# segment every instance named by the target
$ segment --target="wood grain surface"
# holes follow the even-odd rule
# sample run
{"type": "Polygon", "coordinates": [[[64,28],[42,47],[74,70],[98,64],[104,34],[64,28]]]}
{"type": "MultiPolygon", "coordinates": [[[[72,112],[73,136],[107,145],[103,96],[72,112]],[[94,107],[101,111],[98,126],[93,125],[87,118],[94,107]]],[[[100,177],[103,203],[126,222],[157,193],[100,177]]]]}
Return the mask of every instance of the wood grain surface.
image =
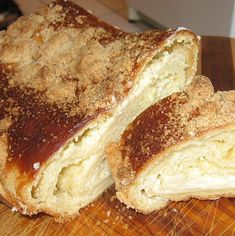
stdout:
{"type": "Polygon", "coordinates": [[[211,80],[216,90],[229,90],[234,88],[234,81],[235,49],[235,40],[230,38],[222,37],[217,37],[210,36],[206,37],[202,37],[201,44],[201,71],[203,75],[208,76],[211,80]]]}
{"type": "MultiPolygon", "coordinates": [[[[98,200],[82,210],[77,218],[64,224],[55,223],[53,218],[42,214],[31,218],[23,216],[15,212],[11,212],[11,209],[0,203],[0,235],[83,235],[87,236],[94,235],[170,235],[235,235],[235,199],[220,199],[212,201],[201,201],[193,199],[186,202],[171,203],[168,207],[150,215],[144,215],[127,208],[116,199],[114,189],[111,188],[98,200]]],[[[201,73],[211,78],[216,90],[228,90],[234,88],[235,40],[219,37],[202,37],[201,68],[201,73]]]]}

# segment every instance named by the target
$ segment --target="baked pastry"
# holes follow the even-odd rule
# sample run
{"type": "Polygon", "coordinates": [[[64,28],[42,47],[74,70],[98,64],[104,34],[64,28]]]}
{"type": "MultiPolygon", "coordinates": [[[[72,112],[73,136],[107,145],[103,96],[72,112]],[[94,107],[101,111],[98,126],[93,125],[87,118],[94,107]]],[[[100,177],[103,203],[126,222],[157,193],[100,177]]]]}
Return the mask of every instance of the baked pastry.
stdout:
{"type": "Polygon", "coordinates": [[[108,160],[112,170],[117,191],[117,197],[129,207],[146,214],[160,209],[165,206],[171,201],[184,201],[190,198],[207,199],[212,199],[220,197],[230,197],[235,196],[235,91],[218,92],[214,93],[212,84],[206,77],[198,76],[187,88],[184,92],[175,93],[165,98],[147,109],[134,120],[128,127],[123,134],[119,144],[113,143],[108,149],[108,160]]]}
{"type": "Polygon", "coordinates": [[[78,214],[78,210],[96,198],[113,183],[110,171],[105,156],[105,150],[106,144],[113,140],[118,140],[121,134],[126,127],[139,113],[159,99],[173,92],[181,90],[190,82],[195,73],[197,65],[198,39],[193,33],[185,29],[171,30],[164,32],[153,31],[132,34],[123,32],[106,24],[72,2],[60,0],[40,9],[34,14],[20,18],[5,31],[0,32],[0,119],[0,146],[1,150],[0,163],[0,193],[10,206],[22,213],[30,215],[44,212],[53,216],[59,221],[69,219],[78,214]]]}

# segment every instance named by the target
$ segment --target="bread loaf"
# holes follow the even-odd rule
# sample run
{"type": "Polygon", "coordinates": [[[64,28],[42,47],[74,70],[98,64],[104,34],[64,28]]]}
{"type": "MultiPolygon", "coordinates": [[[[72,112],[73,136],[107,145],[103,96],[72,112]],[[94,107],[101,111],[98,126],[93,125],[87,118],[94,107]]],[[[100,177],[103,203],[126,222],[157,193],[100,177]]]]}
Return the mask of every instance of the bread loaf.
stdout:
{"type": "Polygon", "coordinates": [[[196,71],[198,48],[198,38],[187,29],[169,30],[164,32],[152,31],[141,33],[126,33],[103,22],[72,2],[59,0],[41,8],[35,14],[21,17],[5,31],[0,32],[0,147],[0,193],[5,202],[23,214],[31,215],[43,212],[53,216],[59,221],[70,219],[77,215],[80,208],[85,206],[96,198],[114,182],[105,157],[105,148],[108,142],[118,140],[121,134],[126,127],[139,113],[158,100],[174,92],[182,90],[190,82],[196,71]]]}

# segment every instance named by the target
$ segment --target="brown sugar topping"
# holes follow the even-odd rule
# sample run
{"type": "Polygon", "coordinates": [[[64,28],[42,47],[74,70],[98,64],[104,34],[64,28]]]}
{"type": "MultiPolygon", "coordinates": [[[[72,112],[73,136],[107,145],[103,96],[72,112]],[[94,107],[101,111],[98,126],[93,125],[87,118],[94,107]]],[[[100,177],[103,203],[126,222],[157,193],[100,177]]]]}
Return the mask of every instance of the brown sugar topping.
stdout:
{"type": "Polygon", "coordinates": [[[175,93],[150,107],[141,114],[136,119],[127,129],[124,133],[120,145],[123,160],[128,158],[133,170],[136,171],[155,155],[163,151],[169,147],[186,140],[198,137],[199,135],[208,130],[216,128],[227,124],[234,123],[235,117],[235,91],[221,92],[214,93],[210,80],[204,77],[198,77],[189,86],[185,92],[175,93]]]}
{"type": "Polygon", "coordinates": [[[40,166],[72,136],[85,125],[100,114],[108,111],[124,98],[132,87],[135,73],[149,55],[158,49],[162,41],[171,36],[176,31],[138,33],[134,34],[125,33],[101,21],[73,3],[63,0],[58,0],[40,9],[34,14],[20,18],[5,31],[0,32],[0,118],[0,134],[7,137],[8,147],[8,166],[16,166],[22,171],[33,175],[39,168],[33,168],[33,163],[40,163],[40,166]]]}

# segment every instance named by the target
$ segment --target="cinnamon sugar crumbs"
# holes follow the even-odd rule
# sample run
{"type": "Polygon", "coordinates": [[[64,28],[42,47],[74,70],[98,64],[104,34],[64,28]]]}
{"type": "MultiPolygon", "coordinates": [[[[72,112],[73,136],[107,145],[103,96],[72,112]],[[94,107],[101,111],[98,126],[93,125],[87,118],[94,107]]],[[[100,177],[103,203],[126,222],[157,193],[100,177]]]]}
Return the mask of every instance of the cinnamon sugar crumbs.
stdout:
{"type": "MultiPolygon", "coordinates": [[[[31,146],[32,150],[41,145],[57,145],[60,138],[75,132],[100,113],[113,108],[125,97],[134,84],[136,73],[152,54],[162,47],[162,41],[174,34],[174,31],[137,33],[133,34],[123,32],[116,29],[90,15],[83,9],[70,2],[60,0],[40,9],[34,14],[20,18],[5,31],[0,34],[0,46],[1,52],[0,57],[1,65],[0,65],[2,97],[14,97],[14,101],[9,100],[0,105],[4,115],[3,119],[11,117],[14,124],[8,135],[8,141],[12,142],[9,147],[11,155],[16,156],[23,155],[20,159],[24,167],[37,169],[39,165],[34,165],[34,159],[24,155],[26,146],[31,146]],[[31,142],[36,137],[31,134],[38,134],[38,142],[31,142]],[[52,135],[51,129],[58,132],[52,135]],[[26,143],[34,143],[34,147],[26,143]],[[23,127],[30,127],[29,131],[23,127]],[[43,138],[50,136],[50,140],[43,138]]],[[[6,131],[10,124],[3,120],[2,130],[6,131]]],[[[45,154],[43,158],[47,159],[49,154],[45,154]]],[[[33,151],[28,151],[31,155],[35,155],[33,151]]],[[[29,170],[25,169],[25,173],[29,170]]]]}
{"type": "Polygon", "coordinates": [[[83,24],[87,18],[87,16],[78,16],[75,18],[76,20],[79,24],[83,24]]]}
{"type": "Polygon", "coordinates": [[[10,26],[1,41],[2,52],[0,56],[0,60],[7,64],[14,64],[15,73],[10,78],[10,86],[14,87],[21,86],[23,90],[30,88],[43,93],[39,94],[43,99],[51,104],[58,104],[62,109],[69,110],[71,115],[86,113],[90,116],[98,110],[107,109],[115,106],[120,99],[126,94],[133,85],[133,81],[130,80],[136,67],[136,57],[141,58],[140,62],[145,59],[147,51],[157,47],[155,41],[157,37],[162,40],[165,36],[169,36],[169,33],[160,34],[156,32],[143,34],[131,34],[120,32],[100,21],[96,21],[96,25],[94,25],[94,18],[81,9],[63,1],[58,1],[38,10],[37,15],[26,16],[20,19],[10,26]],[[92,27],[85,27],[83,22],[86,22],[87,26],[92,25],[92,27]],[[72,21],[72,13],[76,21],[72,21]],[[105,45],[102,44],[104,38],[105,40],[105,45]]]}

